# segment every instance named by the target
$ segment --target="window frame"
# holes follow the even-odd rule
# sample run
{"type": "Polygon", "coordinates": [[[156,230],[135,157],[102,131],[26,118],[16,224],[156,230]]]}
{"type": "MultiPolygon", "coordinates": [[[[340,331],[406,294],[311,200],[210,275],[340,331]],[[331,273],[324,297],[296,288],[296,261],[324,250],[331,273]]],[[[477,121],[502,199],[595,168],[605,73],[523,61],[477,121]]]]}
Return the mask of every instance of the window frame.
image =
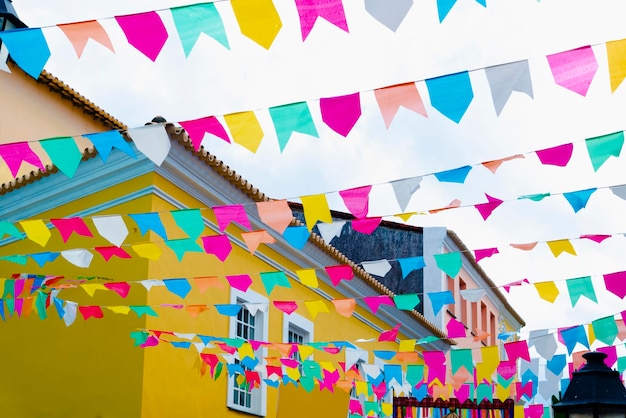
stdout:
{"type": "MultiPolygon", "coordinates": [[[[233,388],[235,376],[229,376],[227,386],[227,408],[257,416],[266,416],[267,412],[267,389],[266,384],[261,380],[260,388],[251,390],[251,405],[249,408],[235,403],[233,388]]],[[[247,303],[256,304],[264,304],[268,306],[268,298],[260,294],[249,289],[245,292],[231,287],[230,298],[230,304],[243,304],[247,303]]],[[[259,309],[254,316],[255,320],[255,336],[254,340],[260,341],[264,341],[268,338],[269,324],[269,309],[259,309]]],[[[237,317],[229,317],[229,338],[237,338],[237,317]]],[[[267,356],[267,348],[262,347],[255,351],[255,356],[260,360],[256,372],[263,363],[263,359],[267,356]]],[[[246,309],[244,305],[241,309],[246,309]]]]}

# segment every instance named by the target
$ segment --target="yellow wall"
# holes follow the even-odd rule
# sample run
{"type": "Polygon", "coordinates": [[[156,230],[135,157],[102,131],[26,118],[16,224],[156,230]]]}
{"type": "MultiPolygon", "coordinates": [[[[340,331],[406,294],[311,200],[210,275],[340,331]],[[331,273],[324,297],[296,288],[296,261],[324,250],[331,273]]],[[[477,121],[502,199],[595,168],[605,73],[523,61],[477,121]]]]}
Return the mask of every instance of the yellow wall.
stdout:
{"type": "MultiPolygon", "coordinates": [[[[0,72],[0,110],[0,144],[28,141],[34,141],[61,136],[76,136],[79,149],[83,149],[91,143],[85,139],[80,137],[81,134],[99,132],[108,129],[88,115],[68,98],[62,100],[61,95],[50,91],[49,87],[44,84],[40,84],[14,65],[10,65],[12,73],[0,72]]],[[[38,143],[32,142],[31,147],[42,159],[43,164],[50,164],[49,159],[38,143]]],[[[0,164],[0,184],[11,180],[12,176],[5,164],[0,164]]],[[[31,171],[35,167],[25,164],[18,176],[23,175],[31,171]]]]}

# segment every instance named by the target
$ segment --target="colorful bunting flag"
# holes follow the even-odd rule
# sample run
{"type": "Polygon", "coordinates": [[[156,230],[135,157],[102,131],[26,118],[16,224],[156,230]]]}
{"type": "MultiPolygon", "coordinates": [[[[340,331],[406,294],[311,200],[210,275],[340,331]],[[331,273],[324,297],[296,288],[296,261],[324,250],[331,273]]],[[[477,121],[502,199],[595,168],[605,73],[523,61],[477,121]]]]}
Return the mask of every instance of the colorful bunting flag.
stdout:
{"type": "Polygon", "coordinates": [[[485,71],[490,88],[493,102],[498,117],[514,90],[520,92],[527,94],[532,100],[533,96],[533,91],[528,60],[514,62],[485,68],[485,71]]]}
{"type": "Polygon", "coordinates": [[[58,137],[56,138],[51,138],[40,141],[41,146],[48,155],[55,166],[64,174],[71,179],[76,172],[83,156],[76,144],[75,140],[71,137],[58,137]]]}
{"type": "Polygon", "coordinates": [[[188,134],[194,149],[197,152],[200,148],[206,132],[209,133],[223,140],[228,143],[230,143],[230,138],[222,125],[215,116],[209,116],[198,119],[178,122],[188,134]]]}
{"type": "Polygon", "coordinates": [[[269,108],[269,112],[274,125],[280,150],[280,152],[283,152],[292,135],[293,131],[319,138],[319,135],[314,123],[307,102],[298,102],[269,108]]]}
{"type": "Polygon", "coordinates": [[[620,156],[624,141],[624,132],[622,131],[587,139],[585,141],[587,150],[595,173],[611,156],[617,157],[616,158],[620,156]]]}
{"type": "Polygon", "coordinates": [[[256,152],[264,136],[264,133],[255,113],[251,110],[246,112],[239,112],[225,115],[224,119],[229,129],[234,142],[254,153],[256,152]]]}
{"type": "Polygon", "coordinates": [[[446,75],[425,80],[429,94],[431,105],[442,114],[454,122],[459,123],[469,106],[474,97],[469,72],[465,71],[454,74],[446,75]]]}
{"type": "Polygon", "coordinates": [[[253,2],[246,0],[231,0],[230,3],[242,34],[266,49],[269,49],[282,27],[282,22],[272,0],[256,0],[253,2]]]}
{"type": "Polygon", "coordinates": [[[319,17],[324,19],[346,32],[349,32],[344,10],[342,0],[295,0],[296,5],[300,19],[301,30],[302,36],[302,40],[305,41],[319,17]]]}
{"type": "MultiPolygon", "coordinates": [[[[400,107],[406,108],[427,118],[428,116],[415,82],[407,83],[390,86],[373,90],[386,127],[389,128],[400,107]]],[[[394,10],[395,8],[389,8],[385,6],[388,10],[394,10]]],[[[382,5],[384,2],[378,2],[382,5]]],[[[409,0],[412,4],[412,0],[409,0]]]]}
{"type": "Polygon", "coordinates": [[[549,55],[547,57],[554,79],[557,84],[581,95],[586,96],[589,87],[597,70],[598,66],[594,53],[590,45],[571,50],[549,55]]]}
{"type": "Polygon", "coordinates": [[[115,52],[111,41],[106,31],[97,20],[90,20],[81,22],[66,24],[62,24],[56,25],[61,29],[73,46],[79,58],[80,58],[90,38],[91,39],[99,43],[113,52],[115,52]]]}
{"type": "Polygon", "coordinates": [[[322,119],[326,125],[339,134],[345,137],[349,134],[361,116],[361,111],[360,92],[348,95],[320,99],[320,107],[322,119]]]}
{"type": "Polygon", "coordinates": [[[626,39],[620,39],[622,40],[611,41],[605,43],[607,54],[607,58],[609,70],[611,88],[611,92],[614,93],[626,77],[626,39]]]}
{"type": "Polygon", "coordinates": [[[129,15],[115,16],[116,21],[124,33],[129,43],[152,61],[154,62],[160,53],[168,38],[168,33],[159,15],[155,10],[149,12],[129,15]]]}
{"type": "Polygon", "coordinates": [[[46,64],[51,55],[47,42],[41,28],[25,28],[21,29],[16,29],[0,32],[0,39],[2,43],[9,51],[11,59],[28,74],[35,79],[38,79],[46,64]]]}
{"type": "Polygon", "coordinates": [[[230,49],[224,26],[221,18],[214,3],[203,3],[179,7],[175,7],[170,9],[174,23],[187,58],[200,36],[204,33],[218,42],[227,49],[230,49]]]}
{"type": "Polygon", "coordinates": [[[4,144],[0,146],[0,158],[2,158],[8,167],[13,177],[17,178],[20,169],[23,163],[27,163],[32,165],[42,171],[45,171],[45,167],[38,156],[31,148],[28,142],[17,142],[19,143],[4,144]]]}

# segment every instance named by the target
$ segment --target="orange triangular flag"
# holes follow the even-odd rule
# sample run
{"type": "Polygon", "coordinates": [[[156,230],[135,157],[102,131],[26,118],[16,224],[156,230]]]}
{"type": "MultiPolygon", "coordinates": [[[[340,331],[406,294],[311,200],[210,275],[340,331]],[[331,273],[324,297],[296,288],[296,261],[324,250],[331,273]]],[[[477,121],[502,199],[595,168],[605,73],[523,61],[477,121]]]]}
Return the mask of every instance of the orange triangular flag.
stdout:
{"type": "Polygon", "coordinates": [[[274,243],[277,241],[265,230],[257,230],[259,231],[242,232],[241,237],[245,241],[249,251],[252,255],[255,253],[258,247],[262,243],[274,243]]]}
{"type": "Polygon", "coordinates": [[[399,109],[402,106],[423,116],[428,117],[425,107],[414,81],[409,83],[402,84],[376,89],[374,92],[387,129],[393,120],[399,109]]]}
{"type": "Polygon", "coordinates": [[[273,200],[271,201],[257,202],[256,206],[259,216],[264,223],[281,234],[282,234],[291,223],[293,219],[293,213],[286,200],[273,200]]]}
{"type": "Polygon", "coordinates": [[[481,164],[495,174],[497,170],[504,162],[509,161],[514,159],[525,158],[524,155],[518,154],[517,155],[506,157],[501,159],[484,162],[481,164]]]}
{"type": "Polygon", "coordinates": [[[336,310],[340,315],[347,317],[351,317],[354,310],[356,306],[356,300],[351,298],[352,299],[338,299],[332,300],[336,310]]]}
{"type": "Polygon", "coordinates": [[[97,42],[106,47],[114,53],[114,49],[112,43],[107,33],[100,23],[95,20],[81,22],[57,25],[64,33],[72,44],[79,58],[80,58],[89,39],[92,39],[97,42]]]}
{"type": "Polygon", "coordinates": [[[534,249],[538,242],[531,242],[533,243],[515,244],[510,244],[511,247],[525,251],[529,251],[533,249],[534,249]]]}
{"type": "Polygon", "coordinates": [[[205,293],[210,287],[221,289],[225,288],[224,284],[221,279],[215,276],[209,276],[205,277],[194,277],[193,280],[198,289],[201,293],[205,293]]]}

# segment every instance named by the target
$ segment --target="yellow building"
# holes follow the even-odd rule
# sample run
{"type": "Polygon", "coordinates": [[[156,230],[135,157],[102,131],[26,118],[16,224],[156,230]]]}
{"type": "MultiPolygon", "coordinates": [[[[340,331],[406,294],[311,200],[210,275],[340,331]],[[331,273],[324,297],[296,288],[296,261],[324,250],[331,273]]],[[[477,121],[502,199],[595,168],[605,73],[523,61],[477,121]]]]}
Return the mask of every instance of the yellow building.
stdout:
{"type": "Polygon", "coordinates": [[[83,135],[129,131],[118,121],[45,71],[36,81],[9,62],[11,73],[0,72],[2,119],[0,123],[0,171],[0,268],[3,320],[0,324],[2,348],[0,398],[4,417],[225,417],[246,414],[271,417],[302,416],[346,416],[351,396],[381,416],[390,415],[391,394],[402,389],[402,384],[389,382],[378,397],[372,391],[386,364],[420,364],[419,350],[447,350],[452,343],[443,332],[417,312],[382,304],[375,314],[364,298],[390,297],[395,295],[319,237],[304,233],[302,224],[289,218],[296,238],[266,225],[260,207],[271,200],[207,151],[194,152],[186,132],[168,123],[154,123],[140,129],[161,146],[168,143],[167,158],[159,165],[138,150],[130,138],[106,155],[83,135]],[[398,341],[426,339],[413,350],[398,357],[398,341]],[[243,209],[226,228],[218,209],[243,209]],[[343,281],[330,275],[327,266],[349,267],[343,281]],[[19,142],[21,151],[32,150],[42,162],[9,152],[19,142]],[[50,144],[62,145],[61,150],[74,150],[80,154],[80,164],[50,144]]]}

